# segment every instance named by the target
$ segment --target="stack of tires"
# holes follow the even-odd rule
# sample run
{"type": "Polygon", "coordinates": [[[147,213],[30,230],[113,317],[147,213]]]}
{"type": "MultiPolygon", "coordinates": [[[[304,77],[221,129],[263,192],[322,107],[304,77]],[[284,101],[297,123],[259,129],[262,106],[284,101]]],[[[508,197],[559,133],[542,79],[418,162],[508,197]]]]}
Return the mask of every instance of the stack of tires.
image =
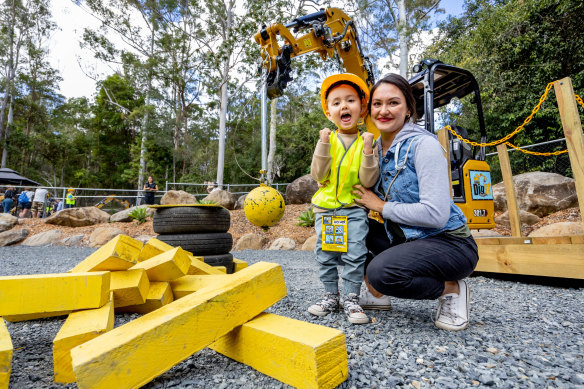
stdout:
{"type": "Polygon", "coordinates": [[[176,247],[180,247],[196,256],[203,257],[204,262],[212,266],[225,266],[228,274],[233,273],[234,269],[233,257],[230,253],[233,243],[232,235],[227,232],[230,227],[230,214],[228,210],[220,206],[208,205],[198,205],[196,206],[174,206],[157,208],[153,218],[153,230],[158,234],[157,239],[176,247]]]}

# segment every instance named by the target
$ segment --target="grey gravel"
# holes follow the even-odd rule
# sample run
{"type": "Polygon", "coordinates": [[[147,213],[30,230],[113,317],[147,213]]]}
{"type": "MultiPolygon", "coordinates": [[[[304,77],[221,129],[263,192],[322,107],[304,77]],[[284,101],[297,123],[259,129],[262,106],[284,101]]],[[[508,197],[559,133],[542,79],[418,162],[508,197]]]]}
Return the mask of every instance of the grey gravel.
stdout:
{"type": "MultiPolygon", "coordinates": [[[[340,312],[324,318],[314,318],[305,309],[319,298],[321,289],[312,252],[295,251],[235,251],[235,257],[249,262],[266,261],[282,264],[289,295],[271,308],[270,312],[339,329],[346,335],[350,377],[339,388],[391,388],[395,387],[444,388],[482,387],[487,388],[584,388],[584,288],[563,288],[476,277],[469,279],[472,303],[470,327],[465,331],[455,333],[436,329],[430,316],[436,302],[392,299],[392,311],[368,311],[375,323],[357,326],[350,324],[340,312]]],[[[150,388],[289,388],[289,386],[205,348],[144,386],[150,388]]],[[[59,385],[52,382],[52,341],[64,321],[65,317],[7,324],[15,348],[10,388],[74,388],[76,385],[59,385]]],[[[90,248],[0,246],[1,275],[8,275],[65,272],[95,250],[90,248]]],[[[135,314],[116,315],[116,327],[139,316],[135,314]]]]}

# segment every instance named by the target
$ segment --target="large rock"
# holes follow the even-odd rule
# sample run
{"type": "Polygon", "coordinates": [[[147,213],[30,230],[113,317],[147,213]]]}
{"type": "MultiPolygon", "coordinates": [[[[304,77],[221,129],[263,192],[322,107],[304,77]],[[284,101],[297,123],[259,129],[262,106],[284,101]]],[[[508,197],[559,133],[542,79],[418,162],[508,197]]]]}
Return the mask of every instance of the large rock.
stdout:
{"type": "Polygon", "coordinates": [[[267,242],[267,238],[259,234],[249,233],[242,236],[237,242],[233,250],[235,251],[248,250],[261,250],[267,242]]]}
{"type": "Polygon", "coordinates": [[[61,239],[62,233],[59,229],[54,229],[37,234],[27,238],[22,244],[26,246],[47,246],[55,244],[59,240],[61,239]]]}
{"type": "Polygon", "coordinates": [[[195,196],[184,191],[180,190],[178,191],[170,190],[165,193],[161,199],[160,202],[161,205],[184,204],[196,204],[197,200],[195,196]]]}
{"type": "Polygon", "coordinates": [[[106,212],[96,207],[71,208],[62,210],[44,219],[44,223],[72,227],[80,227],[110,222],[109,221],[110,215],[106,212]]]}
{"type": "Polygon", "coordinates": [[[0,213],[0,232],[6,231],[9,230],[15,226],[18,222],[18,218],[6,213],[0,213]]]}
{"type": "Polygon", "coordinates": [[[20,229],[13,229],[6,231],[0,233],[0,247],[6,246],[20,242],[24,240],[29,234],[29,230],[24,228],[20,229]]]}
{"type": "Polygon", "coordinates": [[[317,237],[315,234],[307,239],[306,240],[303,244],[301,248],[302,251],[314,251],[316,246],[317,238],[317,237]]]}
{"type": "Polygon", "coordinates": [[[247,195],[245,194],[243,195],[241,195],[237,200],[234,207],[235,210],[244,209],[244,205],[245,199],[247,195]]]}
{"type": "Polygon", "coordinates": [[[294,240],[290,238],[284,237],[276,239],[271,245],[270,244],[269,250],[294,250],[296,246],[296,244],[294,240]]]}
{"type": "Polygon", "coordinates": [[[560,222],[544,226],[532,232],[529,236],[530,237],[561,236],[565,236],[584,235],[584,228],[582,222],[560,222]]]}
{"type": "Polygon", "coordinates": [[[229,210],[233,210],[236,202],[238,198],[237,199],[237,195],[236,195],[224,190],[215,190],[202,200],[204,201],[208,201],[222,206],[229,210]]]}
{"type": "Polygon", "coordinates": [[[123,234],[125,232],[117,228],[109,227],[99,227],[94,230],[91,234],[89,238],[89,247],[100,247],[118,235],[123,234]]]}
{"type": "Polygon", "coordinates": [[[154,208],[150,208],[146,205],[141,205],[137,207],[132,207],[121,211],[114,214],[110,217],[110,222],[130,222],[134,220],[133,218],[129,216],[129,212],[130,214],[134,209],[139,208],[145,208],[146,210],[146,214],[148,217],[152,217],[155,213],[155,209],[154,208]]]}
{"type": "MultiPolygon", "coordinates": [[[[540,221],[540,217],[532,213],[527,212],[522,210],[519,210],[520,225],[526,225],[530,226],[535,224],[540,221]]],[[[510,227],[510,223],[509,212],[505,211],[504,213],[496,217],[495,218],[495,223],[506,227],[510,227]]]]}
{"type": "MultiPolygon", "coordinates": [[[[543,217],[560,210],[576,206],[578,201],[575,186],[574,180],[555,173],[535,172],[531,172],[518,175],[513,177],[517,199],[519,209],[532,213],[540,217],[543,217]]],[[[494,185],[493,190],[495,206],[495,211],[499,211],[504,212],[507,208],[506,199],[503,182],[494,185]]]]}
{"type": "Polygon", "coordinates": [[[56,245],[67,246],[81,246],[81,242],[82,243],[85,236],[84,234],[77,234],[65,238],[56,243],[56,245]]]}
{"type": "Polygon", "coordinates": [[[310,203],[313,195],[318,189],[318,183],[314,180],[310,174],[308,174],[297,179],[287,186],[286,191],[286,200],[287,204],[301,204],[310,203]]]}

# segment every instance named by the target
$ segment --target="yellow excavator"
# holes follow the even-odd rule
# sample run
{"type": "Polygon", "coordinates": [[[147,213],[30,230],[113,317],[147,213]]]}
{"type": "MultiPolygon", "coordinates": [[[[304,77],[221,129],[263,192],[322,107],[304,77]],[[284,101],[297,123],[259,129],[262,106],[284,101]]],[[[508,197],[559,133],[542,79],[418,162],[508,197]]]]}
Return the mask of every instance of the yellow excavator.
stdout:
{"type": "MultiPolygon", "coordinates": [[[[372,68],[368,58],[363,53],[354,22],[342,10],[335,8],[327,8],[311,14],[297,18],[285,25],[278,23],[263,27],[254,35],[255,41],[261,46],[262,67],[266,72],[265,80],[269,99],[281,96],[291,79],[291,58],[310,53],[318,53],[323,60],[336,57],[342,60],[346,72],[355,74],[361,78],[371,87],[374,83],[372,68]]],[[[485,161],[485,149],[480,148],[475,152],[465,143],[451,137],[450,143],[451,153],[450,157],[451,167],[453,200],[464,212],[470,229],[494,228],[494,206],[489,166],[485,161]]],[[[416,98],[419,117],[423,118],[425,128],[434,134],[434,110],[449,103],[453,98],[462,99],[470,94],[476,107],[481,136],[481,142],[485,142],[486,134],[478,84],[470,72],[435,60],[424,60],[413,68],[416,75],[409,80],[416,98]]],[[[366,120],[367,130],[377,137],[379,133],[368,116],[366,120]]],[[[458,126],[453,129],[466,138],[466,131],[458,126]]]]}

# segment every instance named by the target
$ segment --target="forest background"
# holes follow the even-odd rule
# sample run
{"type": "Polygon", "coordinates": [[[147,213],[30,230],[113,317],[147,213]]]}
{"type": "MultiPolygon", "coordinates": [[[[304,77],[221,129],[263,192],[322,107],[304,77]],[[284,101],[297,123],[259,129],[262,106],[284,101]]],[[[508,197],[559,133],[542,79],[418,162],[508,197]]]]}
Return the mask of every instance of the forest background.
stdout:
{"type": "MultiPolygon", "coordinates": [[[[260,52],[252,37],[262,24],[291,21],[296,17],[333,5],[327,2],[264,0],[75,0],[102,23],[100,28],[84,30],[78,42],[113,69],[109,76],[97,80],[95,95],[66,99],[57,88],[62,75],[48,63],[48,43],[58,26],[51,17],[49,0],[2,0],[0,39],[0,136],[1,164],[47,186],[140,189],[145,175],[152,174],[159,183],[219,181],[227,183],[256,183],[261,161],[259,74],[260,52]],[[221,139],[225,145],[225,167],[219,178],[218,152],[221,139]]],[[[398,68],[400,40],[409,50],[407,69],[424,58],[434,58],[472,71],[480,85],[488,140],[499,139],[516,128],[531,112],[549,82],[571,76],[575,92],[584,95],[584,35],[581,24],[584,4],[581,0],[465,0],[462,14],[435,22],[441,10],[439,0],[349,0],[341,7],[358,25],[362,46],[374,65],[375,79],[398,68]],[[406,6],[400,18],[399,3],[406,6]]],[[[294,80],[275,104],[272,120],[276,130],[269,177],[272,182],[290,182],[308,172],[319,129],[329,125],[321,111],[318,90],[324,76],[340,71],[336,60],[309,55],[293,60],[294,80]]],[[[553,92],[526,129],[510,141],[519,146],[563,138],[563,134],[553,92]]],[[[515,153],[512,158],[513,171],[553,170],[570,177],[569,163],[561,164],[558,158],[531,158],[515,153]]],[[[480,140],[471,102],[462,101],[442,113],[442,121],[465,126],[471,139],[480,140]]],[[[550,146],[546,152],[566,148],[563,142],[550,146]]]]}

